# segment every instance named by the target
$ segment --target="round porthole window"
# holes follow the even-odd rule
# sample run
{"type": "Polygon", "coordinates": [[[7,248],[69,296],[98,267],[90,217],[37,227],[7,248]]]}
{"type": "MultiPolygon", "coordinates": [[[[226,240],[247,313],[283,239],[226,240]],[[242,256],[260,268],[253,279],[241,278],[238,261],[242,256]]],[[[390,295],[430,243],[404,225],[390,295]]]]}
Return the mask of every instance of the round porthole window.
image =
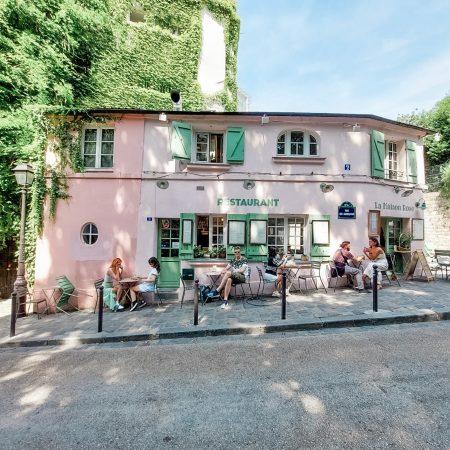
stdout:
{"type": "Polygon", "coordinates": [[[86,223],[82,228],[81,232],[81,236],[83,243],[87,245],[91,245],[95,244],[98,238],[98,230],[97,226],[93,223],[86,223]]]}

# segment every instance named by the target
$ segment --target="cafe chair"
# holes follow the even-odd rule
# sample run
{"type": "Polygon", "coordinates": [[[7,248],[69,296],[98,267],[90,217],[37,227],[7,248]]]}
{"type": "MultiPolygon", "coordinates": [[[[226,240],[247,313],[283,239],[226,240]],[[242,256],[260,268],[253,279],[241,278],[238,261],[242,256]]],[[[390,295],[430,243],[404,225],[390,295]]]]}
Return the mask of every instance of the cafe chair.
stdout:
{"type": "Polygon", "coordinates": [[[244,300],[246,297],[244,286],[248,286],[250,294],[250,298],[253,298],[253,294],[252,292],[250,278],[251,280],[251,268],[249,265],[248,270],[248,275],[245,282],[236,284],[232,283],[231,287],[234,288],[234,293],[233,297],[237,298],[240,297],[244,300]],[[242,291],[242,295],[237,295],[237,289],[239,285],[242,291]]]}
{"type": "Polygon", "coordinates": [[[386,258],[388,262],[388,269],[386,270],[380,270],[380,271],[382,275],[382,281],[384,276],[388,281],[391,286],[392,282],[392,281],[396,281],[399,287],[401,286],[398,277],[395,273],[395,254],[386,254],[386,258]]]}
{"type": "Polygon", "coordinates": [[[320,280],[324,290],[327,294],[327,291],[320,274],[321,266],[321,262],[311,262],[309,269],[309,273],[305,274],[301,274],[298,276],[299,284],[299,289],[301,285],[299,280],[303,280],[305,285],[305,293],[308,289],[308,280],[312,281],[317,291],[319,288],[316,280],[320,280]]]}
{"type": "Polygon", "coordinates": [[[79,298],[81,293],[84,295],[92,297],[93,296],[87,292],[91,291],[84,289],[76,288],[66,276],[60,276],[56,278],[56,282],[60,291],[59,297],[56,301],[55,305],[56,309],[68,315],[70,314],[61,307],[69,305],[78,311],[80,311],[79,308],[71,303],[72,298],[79,298]]]}
{"type": "Polygon", "coordinates": [[[38,319],[40,319],[42,314],[45,313],[48,315],[48,311],[50,307],[45,297],[36,297],[34,293],[28,291],[25,295],[21,297],[18,294],[16,298],[17,300],[16,317],[18,316],[21,310],[21,306],[24,305],[23,308],[28,316],[31,306],[33,306],[33,312],[37,312],[38,319]],[[21,299],[24,299],[25,301],[20,302],[21,299]],[[44,309],[41,308],[44,306],[44,309]]]}
{"type": "Polygon", "coordinates": [[[192,274],[192,278],[191,275],[186,276],[185,274],[181,274],[180,276],[180,280],[183,288],[180,306],[180,308],[182,308],[184,299],[185,297],[185,293],[188,291],[194,291],[196,286],[195,282],[193,279],[193,272],[192,274]]]}
{"type": "Polygon", "coordinates": [[[334,293],[335,291],[340,279],[345,279],[346,283],[345,286],[349,285],[350,278],[353,282],[354,286],[356,286],[354,276],[353,276],[349,274],[339,275],[334,261],[332,259],[328,264],[328,287],[331,287],[331,280],[335,278],[334,289],[334,293]]]}
{"type": "Polygon", "coordinates": [[[100,288],[103,284],[104,279],[102,278],[101,278],[94,281],[94,285],[96,293],[96,301],[93,313],[95,314],[98,304],[100,295],[100,288]]]}
{"type": "Polygon", "coordinates": [[[257,265],[257,269],[259,277],[259,282],[256,296],[257,298],[264,293],[264,289],[267,285],[271,285],[272,287],[272,293],[276,288],[276,282],[267,280],[264,278],[262,269],[258,266],[257,265]]]}

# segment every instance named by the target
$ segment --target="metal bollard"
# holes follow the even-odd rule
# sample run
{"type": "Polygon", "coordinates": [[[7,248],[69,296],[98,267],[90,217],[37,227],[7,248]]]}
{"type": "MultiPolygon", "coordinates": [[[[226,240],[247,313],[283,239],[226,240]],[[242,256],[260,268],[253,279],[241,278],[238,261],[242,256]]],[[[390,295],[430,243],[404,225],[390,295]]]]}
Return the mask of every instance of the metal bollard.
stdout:
{"type": "Polygon", "coordinates": [[[378,284],[377,279],[378,271],[378,267],[377,265],[373,265],[373,277],[372,282],[373,302],[373,310],[374,312],[378,312],[378,284]]]}
{"type": "Polygon", "coordinates": [[[10,333],[10,337],[14,337],[15,335],[16,320],[17,312],[17,294],[14,290],[11,295],[11,312],[10,333]]]}
{"type": "Polygon", "coordinates": [[[194,299],[194,326],[197,326],[198,324],[198,304],[199,300],[198,296],[199,288],[199,280],[195,280],[194,299]]]}
{"type": "Polygon", "coordinates": [[[98,332],[102,332],[103,316],[103,286],[100,286],[99,291],[99,304],[98,323],[98,332]]]}
{"type": "Polygon", "coordinates": [[[286,279],[287,277],[285,272],[283,272],[282,277],[282,288],[281,307],[281,319],[284,320],[286,319],[286,287],[287,281],[286,279]]]}

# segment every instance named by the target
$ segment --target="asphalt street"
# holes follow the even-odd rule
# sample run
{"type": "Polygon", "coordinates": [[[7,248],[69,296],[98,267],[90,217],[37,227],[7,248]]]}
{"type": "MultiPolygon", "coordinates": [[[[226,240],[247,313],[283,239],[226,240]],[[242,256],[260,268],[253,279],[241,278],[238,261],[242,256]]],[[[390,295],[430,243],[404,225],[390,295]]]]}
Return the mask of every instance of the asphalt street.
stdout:
{"type": "Polygon", "coordinates": [[[97,448],[120,449],[343,449],[448,449],[450,439],[450,370],[450,322],[439,322],[327,330],[256,336],[233,336],[118,344],[103,344],[86,346],[7,349],[0,351],[0,448],[5,449],[88,449],[97,448]]]}

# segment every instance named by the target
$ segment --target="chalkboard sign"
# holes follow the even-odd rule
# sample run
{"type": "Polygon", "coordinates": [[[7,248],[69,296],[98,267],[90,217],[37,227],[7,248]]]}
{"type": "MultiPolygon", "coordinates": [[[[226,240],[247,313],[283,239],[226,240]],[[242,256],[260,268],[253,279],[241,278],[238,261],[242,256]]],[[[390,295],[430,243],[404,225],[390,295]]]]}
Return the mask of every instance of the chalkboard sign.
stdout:
{"type": "Polygon", "coordinates": [[[349,202],[344,202],[339,206],[338,207],[338,219],[356,219],[356,208],[349,202]]]}
{"type": "Polygon", "coordinates": [[[422,250],[417,250],[412,253],[409,263],[405,272],[405,280],[412,279],[418,262],[420,262],[422,269],[422,273],[424,273],[426,277],[428,282],[431,281],[435,281],[425,256],[422,250]]]}

